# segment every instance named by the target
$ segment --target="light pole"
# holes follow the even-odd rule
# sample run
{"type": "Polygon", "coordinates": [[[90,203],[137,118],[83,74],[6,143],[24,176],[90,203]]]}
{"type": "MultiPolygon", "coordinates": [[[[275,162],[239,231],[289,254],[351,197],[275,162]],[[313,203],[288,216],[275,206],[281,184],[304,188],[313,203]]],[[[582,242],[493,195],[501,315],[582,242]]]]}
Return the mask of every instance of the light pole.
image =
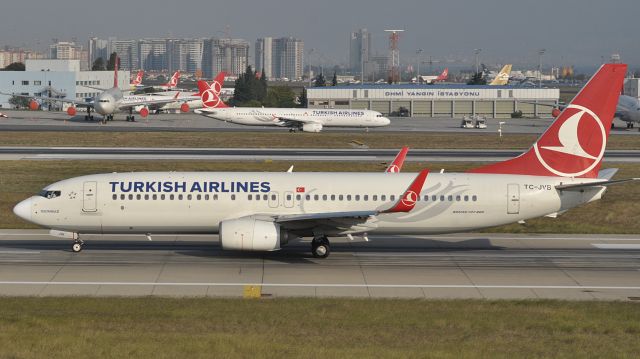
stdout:
{"type": "Polygon", "coordinates": [[[421,60],[420,55],[423,51],[423,49],[418,49],[416,50],[417,60],[417,71],[416,82],[419,83],[420,83],[420,68],[421,60]]]}
{"type": "Polygon", "coordinates": [[[546,49],[543,48],[538,51],[539,56],[538,73],[539,84],[539,88],[541,88],[542,74],[542,57],[544,54],[546,50],[546,49]]]}
{"type": "Polygon", "coordinates": [[[476,67],[475,73],[478,74],[479,72],[479,55],[482,50],[483,49],[477,48],[475,50],[474,48],[475,60],[475,69],[476,67]]]}

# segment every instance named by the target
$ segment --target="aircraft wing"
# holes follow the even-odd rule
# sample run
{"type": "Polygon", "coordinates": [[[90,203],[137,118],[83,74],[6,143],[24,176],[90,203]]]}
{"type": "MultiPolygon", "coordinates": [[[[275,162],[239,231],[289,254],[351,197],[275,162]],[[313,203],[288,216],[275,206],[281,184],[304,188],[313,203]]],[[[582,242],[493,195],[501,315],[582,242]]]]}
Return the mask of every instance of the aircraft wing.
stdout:
{"type": "Polygon", "coordinates": [[[58,98],[43,96],[35,96],[16,94],[0,92],[0,94],[9,96],[13,96],[31,99],[36,99],[46,101],[55,101],[72,104],[77,107],[88,107],[92,108],[94,107],[93,103],[82,101],[74,100],[63,98],[58,98]]]}
{"type": "Polygon", "coordinates": [[[292,117],[279,117],[275,116],[277,117],[273,117],[274,123],[279,126],[286,127],[298,127],[302,124],[319,123],[318,121],[292,117]]]}
{"type": "Polygon", "coordinates": [[[376,228],[376,217],[379,215],[410,212],[415,206],[428,174],[429,170],[422,170],[415,178],[395,204],[388,208],[383,210],[352,211],[332,212],[310,213],[279,215],[272,217],[274,221],[289,229],[296,230],[319,228],[330,228],[344,234],[349,233],[357,233],[369,231],[376,228]]]}
{"type": "Polygon", "coordinates": [[[143,101],[139,101],[128,103],[121,103],[119,107],[121,109],[128,109],[133,107],[142,106],[148,106],[164,104],[179,102],[183,102],[187,100],[182,99],[178,99],[171,97],[169,98],[163,99],[159,99],[143,101]]]}

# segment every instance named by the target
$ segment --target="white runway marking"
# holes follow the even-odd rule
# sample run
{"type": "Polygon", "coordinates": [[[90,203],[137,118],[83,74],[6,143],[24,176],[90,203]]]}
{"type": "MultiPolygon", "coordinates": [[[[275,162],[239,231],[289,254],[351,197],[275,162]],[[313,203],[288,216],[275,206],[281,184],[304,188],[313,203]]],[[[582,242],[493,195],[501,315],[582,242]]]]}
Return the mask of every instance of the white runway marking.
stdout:
{"type": "Polygon", "coordinates": [[[568,289],[589,290],[640,290],[640,286],[578,286],[528,285],[472,285],[414,284],[399,285],[393,284],[344,284],[336,283],[332,284],[322,283],[234,283],[200,282],[185,283],[177,282],[74,282],[52,281],[0,281],[0,285],[71,285],[84,286],[88,285],[111,286],[182,286],[186,287],[193,286],[251,286],[274,287],[328,287],[351,288],[424,288],[483,289],[553,289],[564,290],[568,289]]]}
{"type": "Polygon", "coordinates": [[[591,245],[599,249],[614,249],[618,250],[625,249],[636,250],[640,250],[640,244],[619,244],[600,243],[596,243],[591,245]]]}

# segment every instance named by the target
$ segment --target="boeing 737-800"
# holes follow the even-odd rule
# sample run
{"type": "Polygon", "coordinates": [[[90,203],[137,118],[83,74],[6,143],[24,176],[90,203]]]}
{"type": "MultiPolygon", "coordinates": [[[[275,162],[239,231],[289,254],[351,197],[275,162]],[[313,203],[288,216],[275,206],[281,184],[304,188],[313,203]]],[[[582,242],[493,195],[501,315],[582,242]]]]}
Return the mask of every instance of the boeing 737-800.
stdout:
{"type": "Polygon", "coordinates": [[[221,121],[250,126],[276,126],[289,128],[291,131],[300,130],[304,132],[319,132],[325,127],[354,127],[365,128],[386,126],[390,124],[390,120],[378,112],[369,110],[329,109],[285,108],[251,108],[245,107],[241,108],[229,107],[220,99],[219,94],[204,81],[198,81],[199,91],[204,107],[193,112],[221,121]]]}
{"type": "Polygon", "coordinates": [[[72,178],[49,185],[38,194],[17,204],[14,209],[15,214],[28,221],[50,229],[51,234],[74,240],[73,251],[82,250],[82,234],[188,234],[193,233],[218,234],[223,249],[265,251],[278,250],[294,237],[313,237],[311,248],[314,257],[327,257],[330,251],[329,236],[346,236],[375,234],[434,234],[466,231],[511,223],[547,215],[552,216],[601,198],[609,185],[635,179],[612,180],[615,169],[600,170],[611,123],[627,66],[622,64],[605,64],[594,76],[573,101],[526,153],[509,160],[476,168],[464,173],[428,173],[427,169],[417,173],[345,173],[185,172],[107,173],[72,178]]]}

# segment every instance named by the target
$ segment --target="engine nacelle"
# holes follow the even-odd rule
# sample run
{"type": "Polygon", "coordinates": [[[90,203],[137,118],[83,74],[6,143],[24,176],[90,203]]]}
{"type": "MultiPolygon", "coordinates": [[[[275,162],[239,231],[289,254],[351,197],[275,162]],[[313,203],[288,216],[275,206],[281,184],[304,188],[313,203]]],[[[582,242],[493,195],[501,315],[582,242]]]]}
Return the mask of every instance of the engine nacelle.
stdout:
{"type": "Polygon", "coordinates": [[[557,118],[560,114],[562,112],[561,110],[557,108],[553,108],[551,114],[553,118],[557,118]]]}
{"type": "Polygon", "coordinates": [[[281,228],[279,224],[268,220],[262,220],[250,216],[236,219],[226,220],[219,223],[219,237],[223,249],[228,250],[263,251],[271,251],[280,249],[280,247],[288,242],[290,234],[281,228]]]}
{"type": "Polygon", "coordinates": [[[302,130],[304,132],[312,132],[316,133],[321,131],[322,129],[322,124],[314,123],[305,123],[304,125],[303,123],[302,130]]]}
{"type": "Polygon", "coordinates": [[[144,107],[139,110],[140,117],[146,118],[149,114],[149,109],[146,107],[144,107]]]}
{"type": "Polygon", "coordinates": [[[39,104],[35,100],[31,100],[29,103],[29,109],[33,111],[38,110],[39,108],[39,104]]]}
{"type": "Polygon", "coordinates": [[[77,113],[77,111],[75,107],[73,106],[71,106],[67,108],[67,114],[70,116],[75,116],[77,113]]]}
{"type": "Polygon", "coordinates": [[[189,108],[190,109],[188,104],[186,103],[182,103],[180,107],[180,111],[184,113],[185,113],[189,112],[189,108]]]}

